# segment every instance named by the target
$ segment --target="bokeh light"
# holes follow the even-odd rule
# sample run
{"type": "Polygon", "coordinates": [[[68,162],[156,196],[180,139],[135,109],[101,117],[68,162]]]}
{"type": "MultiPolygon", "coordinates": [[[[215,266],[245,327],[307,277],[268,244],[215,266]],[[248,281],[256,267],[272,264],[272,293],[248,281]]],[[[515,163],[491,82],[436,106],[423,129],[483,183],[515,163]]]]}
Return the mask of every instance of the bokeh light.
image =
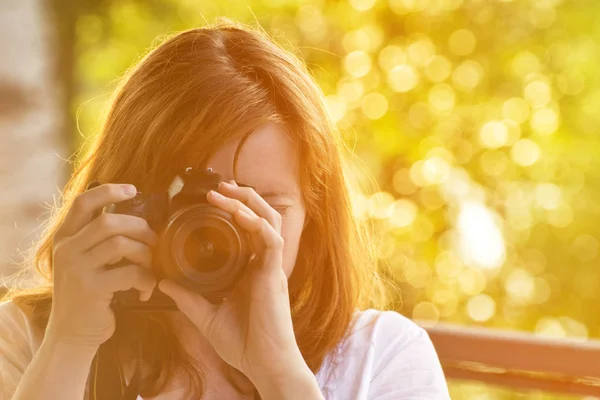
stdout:
{"type": "Polygon", "coordinates": [[[470,298],[467,304],[467,312],[470,318],[475,321],[479,322],[483,322],[487,321],[492,318],[495,314],[496,310],[496,304],[494,300],[491,296],[484,294],[480,294],[470,298]]]}
{"type": "Polygon", "coordinates": [[[370,72],[372,64],[371,58],[368,54],[363,51],[358,50],[350,53],[345,57],[344,62],[344,67],[347,72],[351,75],[355,77],[362,77],[366,75],[370,72]]]}
{"type": "Polygon", "coordinates": [[[415,88],[419,84],[420,78],[419,74],[413,66],[406,64],[394,66],[389,72],[388,75],[388,83],[391,89],[397,92],[407,92],[415,88]]]}
{"type": "Polygon", "coordinates": [[[529,138],[520,140],[512,147],[511,152],[512,160],[516,163],[522,166],[529,166],[535,163],[540,158],[541,154],[540,148],[538,144],[529,138]]]}
{"type": "Polygon", "coordinates": [[[474,50],[476,46],[477,40],[474,34],[470,30],[466,29],[459,29],[452,33],[449,38],[448,41],[449,48],[452,53],[459,56],[465,56],[471,54],[474,50]]]}
{"type": "Polygon", "coordinates": [[[489,268],[496,268],[502,266],[505,258],[504,238],[501,229],[497,224],[498,220],[495,216],[492,211],[479,202],[472,200],[462,202],[457,221],[457,227],[459,235],[459,246],[461,257],[466,264],[474,267],[489,268]]]}
{"type": "Polygon", "coordinates": [[[480,64],[476,62],[471,60],[467,60],[458,65],[452,74],[452,79],[454,86],[458,89],[462,91],[467,92],[472,90],[479,84],[483,77],[483,69],[480,64]]]}

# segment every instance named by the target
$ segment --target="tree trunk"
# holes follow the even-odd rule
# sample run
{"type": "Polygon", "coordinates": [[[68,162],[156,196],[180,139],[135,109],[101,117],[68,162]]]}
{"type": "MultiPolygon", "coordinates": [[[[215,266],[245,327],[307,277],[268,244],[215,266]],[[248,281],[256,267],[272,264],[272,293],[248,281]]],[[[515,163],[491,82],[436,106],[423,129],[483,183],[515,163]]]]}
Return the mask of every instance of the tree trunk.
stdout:
{"type": "MultiPolygon", "coordinates": [[[[68,146],[66,136],[62,133],[67,123],[64,110],[65,95],[56,70],[57,41],[51,12],[45,8],[43,0],[1,0],[0,5],[0,186],[2,190],[0,197],[0,277],[15,272],[34,242],[39,236],[44,220],[49,216],[49,206],[60,200],[59,196],[68,176],[70,165],[65,161],[68,157],[68,146]]],[[[5,283],[10,286],[14,283],[10,280],[5,283]]]]}

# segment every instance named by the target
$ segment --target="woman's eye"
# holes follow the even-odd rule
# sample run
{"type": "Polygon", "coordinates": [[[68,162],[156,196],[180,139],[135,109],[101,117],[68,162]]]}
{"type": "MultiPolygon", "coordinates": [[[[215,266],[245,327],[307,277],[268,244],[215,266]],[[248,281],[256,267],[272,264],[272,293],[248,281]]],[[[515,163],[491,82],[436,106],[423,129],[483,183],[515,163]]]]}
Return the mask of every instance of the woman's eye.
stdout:
{"type": "Polygon", "coordinates": [[[283,214],[291,207],[289,206],[272,206],[278,213],[283,214]]]}

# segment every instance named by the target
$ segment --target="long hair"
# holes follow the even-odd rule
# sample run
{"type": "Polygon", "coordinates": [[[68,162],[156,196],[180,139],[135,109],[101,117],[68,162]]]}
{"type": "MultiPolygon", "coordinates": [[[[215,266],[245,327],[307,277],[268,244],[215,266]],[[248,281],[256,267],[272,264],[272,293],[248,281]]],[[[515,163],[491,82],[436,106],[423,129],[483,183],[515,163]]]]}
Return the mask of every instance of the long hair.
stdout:
{"type": "MultiPolygon", "coordinates": [[[[265,31],[223,18],[212,24],[174,34],[155,47],[124,75],[114,93],[100,130],[74,170],[63,191],[61,204],[56,206],[32,255],[31,263],[48,284],[37,288],[12,290],[5,299],[11,299],[44,328],[51,309],[52,283],[52,239],[76,196],[84,191],[90,181],[132,183],[141,191],[166,191],[174,177],[188,166],[202,168],[222,144],[234,137],[247,135],[267,122],[282,123],[295,138],[301,154],[301,187],[307,211],[307,223],[302,236],[294,270],[289,280],[290,297],[295,335],[302,354],[311,370],[316,373],[328,352],[342,339],[349,329],[355,309],[386,307],[386,282],[377,269],[377,257],[369,241],[368,228],[354,217],[351,199],[352,188],[347,167],[348,146],[328,114],[324,96],[304,62],[278,44],[265,31]]],[[[145,374],[141,384],[142,396],[153,396],[163,389],[178,367],[185,366],[195,387],[202,387],[203,375],[193,370],[190,358],[182,351],[166,318],[158,313],[125,320],[117,314],[117,328],[111,340],[121,347],[127,347],[133,336],[142,342],[145,374]]]]}

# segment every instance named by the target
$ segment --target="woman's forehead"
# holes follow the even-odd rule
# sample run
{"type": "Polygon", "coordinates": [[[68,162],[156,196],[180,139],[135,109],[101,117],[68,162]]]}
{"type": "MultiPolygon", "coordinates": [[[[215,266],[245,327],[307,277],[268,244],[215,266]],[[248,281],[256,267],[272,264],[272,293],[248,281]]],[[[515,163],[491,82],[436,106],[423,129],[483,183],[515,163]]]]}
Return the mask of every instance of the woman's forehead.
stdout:
{"type": "Polygon", "coordinates": [[[235,180],[255,187],[259,193],[280,191],[285,192],[299,191],[299,151],[281,124],[269,123],[257,129],[248,136],[240,148],[237,160],[235,174],[233,170],[235,153],[242,138],[236,138],[227,143],[216,152],[207,163],[207,167],[220,174],[224,180],[235,180]]]}

